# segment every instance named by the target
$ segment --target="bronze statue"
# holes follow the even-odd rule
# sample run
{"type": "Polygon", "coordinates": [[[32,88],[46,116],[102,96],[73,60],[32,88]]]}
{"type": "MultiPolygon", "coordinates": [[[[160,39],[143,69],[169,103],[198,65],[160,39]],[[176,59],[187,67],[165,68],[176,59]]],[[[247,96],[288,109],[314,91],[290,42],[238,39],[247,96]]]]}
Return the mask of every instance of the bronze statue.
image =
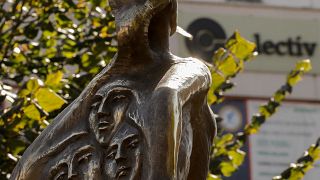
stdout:
{"type": "Polygon", "coordinates": [[[175,32],[176,26],[177,0],[136,0],[130,1],[110,0],[117,26],[118,52],[109,65],[93,79],[77,99],[62,112],[55,119],[42,133],[25,152],[12,174],[11,179],[23,180],[30,179],[126,179],[134,180],[139,179],[145,180],[186,179],[192,180],[206,179],[208,168],[210,150],[216,129],[215,121],[211,110],[206,101],[206,95],[211,83],[211,77],[208,68],[199,60],[192,58],[182,58],[172,55],[169,50],[169,36],[175,32]]]}

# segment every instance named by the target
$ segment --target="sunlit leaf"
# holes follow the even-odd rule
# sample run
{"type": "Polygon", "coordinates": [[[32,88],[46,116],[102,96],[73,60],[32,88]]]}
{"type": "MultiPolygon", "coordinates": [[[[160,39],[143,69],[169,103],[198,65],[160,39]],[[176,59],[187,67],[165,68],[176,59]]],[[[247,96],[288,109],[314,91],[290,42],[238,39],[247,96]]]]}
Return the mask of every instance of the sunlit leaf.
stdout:
{"type": "Polygon", "coordinates": [[[226,48],[230,51],[238,58],[243,60],[247,60],[250,56],[251,57],[253,52],[256,47],[257,46],[253,43],[243,38],[237,30],[227,41],[225,45],[226,48]]]}
{"type": "Polygon", "coordinates": [[[62,52],[62,55],[67,58],[73,58],[75,55],[75,53],[71,51],[66,51],[66,50],[62,52]]]}
{"type": "Polygon", "coordinates": [[[227,161],[223,162],[220,164],[222,174],[227,177],[230,177],[232,174],[236,169],[236,167],[231,163],[233,162],[227,161]]]}
{"type": "Polygon", "coordinates": [[[314,160],[319,160],[320,158],[320,147],[316,147],[313,145],[309,148],[308,153],[314,160]]]}
{"type": "Polygon", "coordinates": [[[25,108],[24,107],[24,112],[26,116],[30,118],[30,119],[39,120],[41,119],[40,113],[39,111],[34,104],[32,104],[30,105],[25,108]]]}
{"type": "Polygon", "coordinates": [[[263,105],[265,106],[260,106],[259,109],[259,113],[267,118],[271,116],[271,113],[268,108],[267,105],[263,105]]]}
{"type": "Polygon", "coordinates": [[[306,72],[310,71],[312,68],[311,61],[308,59],[300,61],[296,64],[296,70],[298,70],[306,72]]]}
{"type": "Polygon", "coordinates": [[[207,177],[207,180],[222,180],[222,178],[220,177],[209,173],[207,177]]]}
{"type": "Polygon", "coordinates": [[[297,75],[290,77],[288,77],[288,84],[292,86],[296,85],[298,82],[302,80],[302,76],[301,78],[300,74],[297,74],[297,75]]]}
{"type": "Polygon", "coordinates": [[[21,97],[25,97],[28,96],[31,92],[31,91],[27,89],[24,89],[20,91],[18,95],[21,97]]]}
{"type": "Polygon", "coordinates": [[[304,177],[304,173],[300,170],[296,168],[295,168],[291,170],[291,175],[289,179],[287,180],[300,180],[304,177]]]}
{"type": "Polygon", "coordinates": [[[27,85],[26,86],[29,91],[32,92],[36,91],[42,84],[43,86],[43,83],[40,79],[32,78],[27,82],[27,85]]]}
{"type": "Polygon", "coordinates": [[[89,58],[89,54],[87,53],[86,53],[82,55],[81,59],[81,63],[83,67],[88,67],[90,64],[89,58]]]}
{"type": "Polygon", "coordinates": [[[48,39],[46,42],[46,46],[48,47],[52,47],[56,45],[57,44],[57,40],[56,40],[52,38],[48,39]]]}
{"type": "Polygon", "coordinates": [[[213,89],[210,89],[208,92],[207,98],[208,100],[208,104],[212,104],[216,102],[217,101],[217,97],[214,93],[213,89]]]}
{"type": "Polygon", "coordinates": [[[228,134],[223,135],[215,145],[218,147],[219,147],[226,144],[227,143],[233,140],[234,136],[234,135],[230,133],[228,134]]]}
{"type": "Polygon", "coordinates": [[[247,134],[254,134],[258,133],[259,129],[260,129],[259,125],[255,124],[251,124],[247,126],[246,125],[245,132],[247,134]]]}
{"type": "Polygon", "coordinates": [[[227,54],[225,49],[223,48],[219,48],[219,49],[215,51],[213,58],[213,63],[214,67],[219,67],[223,61],[221,60],[225,59],[225,57],[227,54]]]}
{"type": "Polygon", "coordinates": [[[226,81],[226,78],[220,73],[215,72],[213,73],[212,74],[212,84],[211,88],[214,90],[215,90],[220,86],[226,81]]]}
{"type": "Polygon", "coordinates": [[[229,150],[228,155],[232,157],[233,158],[231,158],[234,165],[239,166],[244,162],[244,160],[246,153],[238,149],[234,151],[230,151],[229,150]]]}
{"type": "Polygon", "coordinates": [[[282,92],[278,91],[277,91],[274,96],[273,99],[274,101],[279,103],[283,101],[285,97],[285,96],[282,92]]]}
{"type": "Polygon", "coordinates": [[[238,68],[236,60],[230,55],[226,57],[223,62],[218,68],[218,70],[224,74],[226,76],[230,76],[234,74],[238,71],[238,68]]]}
{"type": "Polygon", "coordinates": [[[51,90],[47,88],[41,88],[37,91],[36,96],[36,98],[39,104],[46,112],[50,112],[61,108],[64,103],[65,105],[66,101],[57,94],[51,90]]]}
{"type": "Polygon", "coordinates": [[[63,74],[62,71],[57,71],[57,72],[49,74],[48,74],[46,79],[45,84],[49,86],[55,86],[59,85],[62,78],[63,78],[63,74]]]}

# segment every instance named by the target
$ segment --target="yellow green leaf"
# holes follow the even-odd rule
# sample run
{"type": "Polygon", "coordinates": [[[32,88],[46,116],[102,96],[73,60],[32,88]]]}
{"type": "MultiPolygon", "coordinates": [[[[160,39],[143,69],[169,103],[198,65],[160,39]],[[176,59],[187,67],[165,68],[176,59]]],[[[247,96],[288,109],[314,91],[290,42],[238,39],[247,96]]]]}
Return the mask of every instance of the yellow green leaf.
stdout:
{"type": "Polygon", "coordinates": [[[215,67],[219,67],[221,63],[224,58],[225,54],[226,56],[226,50],[224,48],[220,48],[216,51],[215,51],[213,59],[213,64],[215,67]]]}
{"type": "Polygon", "coordinates": [[[101,23],[97,20],[99,19],[93,19],[93,20],[92,24],[93,28],[97,28],[101,26],[101,23]]]}
{"type": "Polygon", "coordinates": [[[227,154],[228,150],[224,147],[217,147],[215,146],[214,154],[213,158],[220,156],[223,156],[227,154]]]}
{"type": "Polygon", "coordinates": [[[57,94],[51,90],[47,88],[40,88],[37,92],[35,96],[39,104],[45,111],[50,112],[61,108],[63,104],[65,104],[66,103],[64,99],[62,98],[57,94]]]}
{"type": "Polygon", "coordinates": [[[233,164],[238,167],[239,166],[243,163],[245,156],[245,152],[242,151],[238,149],[234,151],[230,151],[229,150],[228,155],[231,157],[232,161],[233,164]]]}
{"type": "Polygon", "coordinates": [[[108,26],[106,26],[102,28],[99,35],[101,38],[106,38],[108,35],[108,28],[109,30],[108,26]]]}
{"type": "Polygon", "coordinates": [[[62,52],[62,55],[67,58],[72,58],[76,55],[75,54],[74,52],[65,50],[65,51],[62,52]]]}
{"type": "Polygon", "coordinates": [[[13,54],[15,55],[15,59],[13,59],[17,62],[15,63],[24,63],[22,62],[26,61],[26,57],[23,55],[19,53],[20,54],[13,54]]]}
{"type": "Polygon", "coordinates": [[[218,98],[217,99],[215,103],[217,104],[222,103],[225,99],[223,95],[222,97],[218,98]]]}
{"type": "Polygon", "coordinates": [[[88,67],[90,64],[89,60],[88,62],[89,58],[89,54],[88,53],[84,53],[86,54],[83,54],[81,58],[81,62],[83,66],[84,67],[88,67]]]}
{"type": "Polygon", "coordinates": [[[38,79],[34,78],[32,78],[27,82],[27,86],[26,84],[28,90],[31,92],[32,92],[36,91],[39,87],[43,85],[42,81],[38,79]]]}
{"type": "Polygon", "coordinates": [[[99,67],[94,67],[90,69],[89,72],[90,73],[95,74],[99,72],[100,71],[99,67]]]}
{"type": "Polygon", "coordinates": [[[56,46],[57,42],[55,39],[51,38],[47,40],[46,41],[46,46],[48,47],[52,47],[56,46]]]}
{"type": "Polygon", "coordinates": [[[57,52],[57,49],[54,47],[52,47],[45,50],[46,57],[50,59],[51,58],[55,57],[57,52]]]}
{"type": "Polygon", "coordinates": [[[300,74],[298,74],[292,77],[289,77],[288,80],[288,84],[292,86],[296,85],[298,82],[302,80],[302,78],[300,74]]]}
{"type": "Polygon", "coordinates": [[[28,118],[36,120],[40,120],[41,118],[39,110],[38,110],[34,104],[32,104],[28,106],[23,110],[25,114],[28,118]]]}
{"type": "MultiPolygon", "coordinates": [[[[19,123],[16,123],[12,130],[15,132],[19,132],[18,133],[23,129],[25,128],[28,122],[26,119],[22,119],[24,120],[20,120],[19,123]]],[[[37,120],[39,119],[34,119],[37,120]]],[[[33,119],[32,117],[31,119],[33,119]]]]}
{"type": "Polygon", "coordinates": [[[63,77],[63,75],[62,71],[57,71],[57,72],[49,74],[48,74],[46,79],[45,84],[49,86],[55,86],[59,85],[60,82],[63,77]]]}
{"type": "Polygon", "coordinates": [[[233,166],[232,162],[226,161],[225,161],[221,163],[220,166],[222,174],[227,177],[230,177],[232,174],[237,168],[233,166]]]}
{"type": "Polygon", "coordinates": [[[214,93],[213,89],[210,89],[208,92],[207,98],[208,100],[208,104],[210,104],[210,105],[216,102],[217,101],[217,97],[214,93]]]}
{"type": "Polygon", "coordinates": [[[207,180],[222,180],[222,178],[220,177],[209,173],[207,177],[207,180]]]}
{"type": "Polygon", "coordinates": [[[236,60],[232,57],[234,56],[228,55],[221,64],[218,68],[225,76],[230,76],[236,74],[238,71],[238,66],[236,60]]]}
{"type": "Polygon", "coordinates": [[[212,84],[211,88],[213,89],[213,92],[219,87],[226,81],[226,78],[220,73],[216,72],[212,72],[212,84]]]}
{"type": "Polygon", "coordinates": [[[116,47],[108,46],[108,52],[117,52],[118,49],[116,47]]]}
{"type": "Polygon", "coordinates": [[[282,102],[285,97],[286,96],[281,93],[281,92],[277,92],[274,96],[275,97],[273,97],[275,102],[279,103],[282,102]]]}
{"type": "Polygon", "coordinates": [[[19,93],[18,95],[21,97],[25,97],[31,93],[30,90],[26,89],[22,89],[19,93]]]}
{"type": "Polygon", "coordinates": [[[302,171],[306,172],[314,168],[313,163],[314,162],[310,162],[306,164],[305,163],[304,170],[302,171]]]}
{"type": "Polygon", "coordinates": [[[244,60],[240,59],[237,65],[238,66],[238,70],[242,71],[244,68],[244,60]]]}
{"type": "Polygon", "coordinates": [[[315,147],[315,145],[313,145],[309,148],[308,152],[311,157],[315,160],[316,160],[320,159],[320,147],[315,147]]]}
{"type": "Polygon", "coordinates": [[[267,118],[271,116],[271,115],[267,108],[267,105],[263,105],[265,106],[260,106],[259,108],[259,112],[260,114],[265,116],[267,118]]]}
{"type": "Polygon", "coordinates": [[[307,72],[311,70],[312,68],[312,67],[311,63],[309,59],[307,59],[299,61],[296,65],[296,70],[303,71],[303,72],[307,72]]]}
{"type": "Polygon", "coordinates": [[[290,180],[300,180],[304,177],[304,173],[297,168],[295,168],[291,170],[291,174],[289,178],[287,179],[290,180]]]}
{"type": "Polygon", "coordinates": [[[252,57],[252,55],[256,47],[256,45],[242,37],[238,31],[236,31],[231,38],[227,40],[225,47],[231,52],[238,58],[241,60],[246,60],[250,57],[252,57]]]}
{"type": "Polygon", "coordinates": [[[216,142],[216,146],[219,147],[220,147],[233,140],[234,136],[233,134],[229,133],[224,135],[218,140],[220,141],[216,142]]]}
{"type": "Polygon", "coordinates": [[[255,124],[256,125],[251,124],[249,126],[248,124],[245,128],[245,133],[248,134],[253,135],[251,134],[256,134],[259,130],[259,126],[255,124]]]}

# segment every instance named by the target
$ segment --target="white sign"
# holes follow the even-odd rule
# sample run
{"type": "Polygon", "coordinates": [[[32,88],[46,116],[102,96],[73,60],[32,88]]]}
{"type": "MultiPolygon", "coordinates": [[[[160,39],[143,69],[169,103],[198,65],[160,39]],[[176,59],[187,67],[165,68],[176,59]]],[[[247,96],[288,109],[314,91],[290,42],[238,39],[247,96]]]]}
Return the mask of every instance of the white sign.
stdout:
{"type": "MultiPolygon", "coordinates": [[[[252,180],[269,180],[273,177],[280,174],[283,171],[288,168],[290,163],[296,162],[297,159],[302,156],[304,151],[320,137],[320,104],[297,103],[287,102],[282,105],[276,114],[269,119],[261,128],[261,132],[256,135],[252,135],[250,138],[250,152],[251,174],[252,180]]],[[[258,112],[259,105],[261,105],[264,101],[250,100],[247,104],[248,115],[249,117],[258,112]]],[[[320,164],[318,163],[315,168],[308,172],[304,180],[319,180],[320,176],[320,164]]]]}
{"type": "Polygon", "coordinates": [[[204,59],[210,61],[215,49],[223,43],[222,38],[231,36],[236,29],[240,30],[241,35],[257,44],[257,50],[261,53],[255,60],[246,64],[246,69],[252,71],[288,73],[294,66],[297,61],[303,59],[310,58],[313,65],[312,73],[316,74],[320,74],[320,38],[319,34],[320,16],[320,12],[301,9],[264,8],[260,6],[254,8],[245,6],[229,6],[225,4],[180,2],[179,6],[178,21],[179,26],[186,30],[194,36],[192,41],[180,36],[176,36],[176,42],[173,48],[176,54],[183,57],[191,56],[204,59]]]}

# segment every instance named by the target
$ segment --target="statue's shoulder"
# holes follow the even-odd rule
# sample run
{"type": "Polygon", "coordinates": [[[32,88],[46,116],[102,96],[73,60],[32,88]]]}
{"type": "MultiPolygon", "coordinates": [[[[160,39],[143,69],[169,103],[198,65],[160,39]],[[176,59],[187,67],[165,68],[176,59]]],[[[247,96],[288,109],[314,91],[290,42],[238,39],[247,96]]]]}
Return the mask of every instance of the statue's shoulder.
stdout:
{"type": "Polygon", "coordinates": [[[184,90],[182,91],[188,90],[192,93],[196,91],[199,92],[205,91],[209,89],[212,80],[210,71],[206,64],[200,60],[195,58],[187,57],[189,58],[183,58],[175,56],[172,56],[171,60],[171,64],[169,68],[166,72],[157,86],[158,87],[169,87],[176,90],[184,90]]]}
{"type": "Polygon", "coordinates": [[[173,56],[174,62],[175,64],[187,66],[184,68],[188,68],[188,70],[193,71],[201,71],[201,72],[206,74],[210,74],[210,72],[209,67],[212,66],[208,63],[202,60],[192,57],[188,57],[184,58],[176,56],[173,56]]]}

